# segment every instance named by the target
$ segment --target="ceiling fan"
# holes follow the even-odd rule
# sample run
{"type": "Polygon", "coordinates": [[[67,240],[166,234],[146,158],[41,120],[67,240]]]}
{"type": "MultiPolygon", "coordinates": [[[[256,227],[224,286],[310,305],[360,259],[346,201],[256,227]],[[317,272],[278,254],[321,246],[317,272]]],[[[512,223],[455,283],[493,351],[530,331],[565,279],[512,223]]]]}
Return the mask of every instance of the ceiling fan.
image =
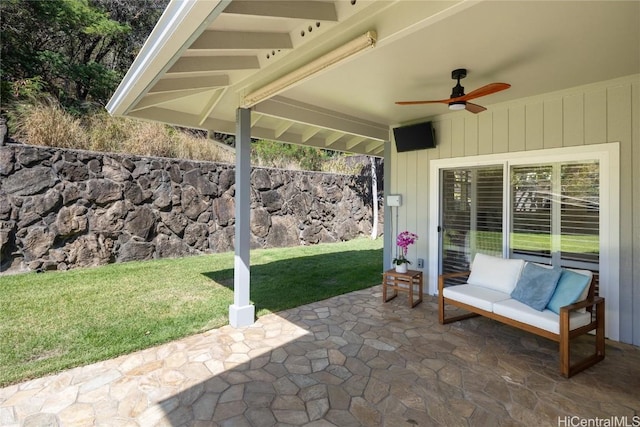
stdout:
{"type": "Polygon", "coordinates": [[[398,105],[412,105],[436,103],[441,103],[448,104],[450,110],[460,110],[465,109],[470,112],[476,114],[486,110],[486,108],[482,106],[468,102],[469,100],[492,94],[507,89],[512,85],[505,83],[491,83],[475,90],[467,94],[464,93],[464,87],[460,85],[460,80],[466,77],[467,73],[467,69],[457,69],[452,71],[452,79],[457,80],[457,84],[453,87],[451,95],[449,99],[437,100],[415,101],[400,101],[395,103],[398,105]]]}

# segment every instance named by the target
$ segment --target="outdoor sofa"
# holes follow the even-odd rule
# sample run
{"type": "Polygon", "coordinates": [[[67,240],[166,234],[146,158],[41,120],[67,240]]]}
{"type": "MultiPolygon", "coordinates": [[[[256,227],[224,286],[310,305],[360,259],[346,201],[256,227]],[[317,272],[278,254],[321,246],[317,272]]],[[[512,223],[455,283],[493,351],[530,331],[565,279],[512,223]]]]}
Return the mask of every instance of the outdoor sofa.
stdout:
{"type": "Polygon", "coordinates": [[[439,275],[439,323],[444,324],[480,315],[552,340],[559,343],[560,371],[565,377],[569,377],[603,360],[605,355],[604,336],[605,300],[597,295],[597,276],[588,270],[575,270],[554,268],[517,259],[505,259],[478,253],[473,260],[470,271],[439,275]],[[595,333],[594,352],[571,365],[571,339],[588,333],[595,333]],[[445,318],[447,305],[464,309],[468,312],[445,318]],[[465,284],[449,285],[450,278],[467,278],[465,284]]]}

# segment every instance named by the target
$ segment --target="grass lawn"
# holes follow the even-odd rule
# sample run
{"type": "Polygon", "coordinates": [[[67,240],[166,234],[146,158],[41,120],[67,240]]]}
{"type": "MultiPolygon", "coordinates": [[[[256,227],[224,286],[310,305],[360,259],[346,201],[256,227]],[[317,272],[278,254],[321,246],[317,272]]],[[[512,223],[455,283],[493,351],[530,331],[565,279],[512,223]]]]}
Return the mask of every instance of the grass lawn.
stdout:
{"type": "MultiPolygon", "coordinates": [[[[550,251],[552,246],[552,236],[548,234],[524,233],[510,233],[510,245],[513,250],[520,251],[550,251]]],[[[582,254],[595,254],[599,253],[599,235],[560,235],[560,245],[563,252],[582,254]]],[[[470,232],[475,234],[477,241],[481,242],[483,250],[492,250],[496,252],[502,252],[502,234],[497,232],[476,231],[478,232],[470,232]]],[[[449,235],[445,235],[444,247],[456,245],[450,242],[449,235]]]]}
{"type": "MultiPolygon", "coordinates": [[[[233,252],[175,259],[115,264],[101,267],[60,272],[34,273],[0,277],[0,387],[72,367],[103,360],[228,324],[228,306],[233,303],[233,252]]],[[[382,270],[382,238],[375,241],[363,238],[347,242],[300,247],[259,250],[251,252],[251,299],[259,316],[379,284],[382,270]]]]}

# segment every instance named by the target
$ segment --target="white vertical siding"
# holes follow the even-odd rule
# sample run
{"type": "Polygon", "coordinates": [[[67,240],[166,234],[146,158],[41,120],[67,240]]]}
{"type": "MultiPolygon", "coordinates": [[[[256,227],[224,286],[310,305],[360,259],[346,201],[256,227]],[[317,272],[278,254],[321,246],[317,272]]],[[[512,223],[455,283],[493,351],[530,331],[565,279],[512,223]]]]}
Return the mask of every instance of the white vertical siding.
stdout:
{"type": "Polygon", "coordinates": [[[478,128],[479,135],[478,154],[482,155],[485,154],[489,154],[493,153],[493,127],[492,112],[488,111],[478,116],[479,124],[479,130],[478,128]]]}
{"type": "Polygon", "coordinates": [[[512,152],[525,151],[526,147],[525,142],[525,116],[526,118],[524,105],[514,105],[513,107],[508,109],[508,117],[505,119],[508,120],[509,136],[508,134],[509,149],[508,151],[512,152]]]}
{"type": "Polygon", "coordinates": [[[493,123],[493,153],[503,153],[509,151],[509,112],[507,108],[500,108],[492,113],[493,123]]]}
{"type": "Polygon", "coordinates": [[[543,106],[543,148],[547,149],[554,148],[558,148],[563,146],[563,125],[564,125],[562,112],[563,100],[561,97],[555,97],[550,99],[545,100],[543,106]]]}
{"type": "MultiPolygon", "coordinates": [[[[607,89],[607,140],[612,141],[620,141],[620,176],[621,188],[620,211],[620,268],[622,273],[627,272],[626,277],[632,278],[633,270],[633,254],[634,246],[632,229],[633,223],[632,208],[633,204],[632,195],[632,187],[633,163],[635,162],[637,168],[640,163],[640,159],[633,159],[632,155],[631,100],[631,83],[612,86],[607,89]]],[[[625,280],[625,274],[622,274],[620,284],[620,312],[622,318],[633,311],[633,292],[631,280],[625,280]]],[[[631,326],[628,331],[621,330],[621,340],[629,342],[633,333],[631,326]]],[[[640,250],[640,242],[635,241],[636,250],[640,250]]],[[[640,298],[640,295],[636,294],[636,298],[640,298]]],[[[634,144],[640,143],[637,139],[634,144]]]]}
{"type": "Polygon", "coordinates": [[[464,156],[471,156],[478,155],[478,115],[468,115],[464,116],[465,123],[464,144],[465,152],[464,156]]]}
{"type": "MultiPolygon", "coordinates": [[[[417,161],[416,183],[417,181],[415,201],[416,199],[416,222],[411,225],[415,224],[415,228],[409,228],[409,230],[414,232],[420,237],[412,249],[412,255],[413,259],[422,258],[426,260],[426,255],[428,251],[428,222],[422,220],[429,207],[429,172],[428,168],[429,160],[429,150],[422,150],[417,153],[417,161]]],[[[415,264],[411,268],[418,268],[415,264]]]]}
{"type": "Polygon", "coordinates": [[[464,117],[461,115],[451,119],[452,125],[451,133],[452,151],[452,157],[461,157],[465,156],[465,122],[464,117]]]}
{"type": "Polygon", "coordinates": [[[605,141],[607,140],[607,129],[606,88],[598,88],[594,90],[585,91],[585,144],[593,144],[605,141]]]}
{"type": "Polygon", "coordinates": [[[564,97],[563,108],[563,120],[564,124],[563,129],[563,146],[576,146],[584,144],[584,134],[585,130],[584,115],[584,96],[581,92],[580,94],[571,95],[564,97]]]}
{"type": "Polygon", "coordinates": [[[621,324],[626,325],[635,325],[630,333],[634,344],[640,345],[640,226],[640,78],[633,80],[631,88],[632,98],[631,115],[632,125],[632,154],[633,162],[632,167],[631,188],[630,192],[632,201],[631,210],[630,214],[633,222],[631,226],[631,231],[633,248],[632,263],[632,271],[629,276],[625,275],[624,277],[631,282],[629,292],[625,291],[624,296],[628,298],[631,302],[631,312],[628,311],[630,307],[625,306],[624,310],[621,314],[621,324]]]}
{"type": "Polygon", "coordinates": [[[526,104],[525,108],[526,112],[525,125],[525,144],[526,150],[535,150],[544,148],[544,141],[543,132],[544,128],[543,111],[544,111],[542,102],[532,102],[526,104]]]}
{"type": "MultiPolygon", "coordinates": [[[[408,159],[406,166],[407,185],[406,190],[406,194],[412,197],[404,197],[403,204],[405,205],[406,219],[406,226],[397,231],[404,231],[414,224],[419,222],[418,218],[419,200],[421,188],[418,176],[418,164],[419,156],[409,154],[410,159],[408,159]]],[[[412,269],[417,267],[415,260],[418,258],[417,253],[417,248],[414,244],[408,251],[408,257],[412,262],[411,267],[412,269]]],[[[414,227],[411,231],[416,232],[414,227]]]]}
{"type": "Polygon", "coordinates": [[[429,205],[428,184],[428,167],[430,159],[524,151],[610,142],[620,142],[620,237],[620,340],[640,345],[640,74],[614,80],[489,107],[487,111],[477,115],[466,112],[447,113],[433,118],[438,145],[436,149],[398,154],[392,151],[392,166],[398,173],[393,175],[392,188],[410,203],[411,214],[401,207],[402,229],[414,230],[421,236],[414,257],[428,258],[425,232],[435,232],[426,228],[429,205]]]}

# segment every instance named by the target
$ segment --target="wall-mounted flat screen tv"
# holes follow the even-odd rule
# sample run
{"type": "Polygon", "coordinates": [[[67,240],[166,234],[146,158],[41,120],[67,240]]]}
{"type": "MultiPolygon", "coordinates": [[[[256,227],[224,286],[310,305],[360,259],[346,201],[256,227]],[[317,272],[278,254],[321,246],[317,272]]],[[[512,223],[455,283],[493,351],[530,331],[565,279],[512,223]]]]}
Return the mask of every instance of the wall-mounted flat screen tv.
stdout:
{"type": "Polygon", "coordinates": [[[431,122],[425,122],[406,126],[393,128],[394,137],[396,146],[398,152],[404,152],[424,149],[435,148],[436,144],[435,137],[435,133],[431,122]]]}

